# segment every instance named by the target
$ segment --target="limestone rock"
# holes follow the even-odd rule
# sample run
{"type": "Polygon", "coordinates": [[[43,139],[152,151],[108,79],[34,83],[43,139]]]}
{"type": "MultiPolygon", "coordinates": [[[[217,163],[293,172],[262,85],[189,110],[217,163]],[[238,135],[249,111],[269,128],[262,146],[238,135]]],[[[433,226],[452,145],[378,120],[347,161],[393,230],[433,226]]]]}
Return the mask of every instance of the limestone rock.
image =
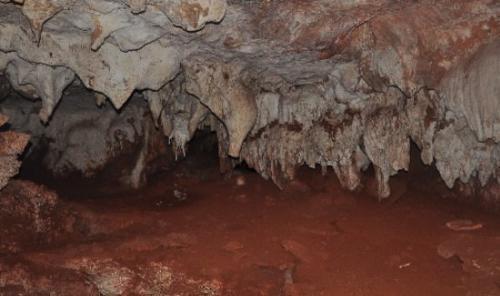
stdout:
{"type": "MultiPolygon", "coordinates": [[[[27,134],[11,132],[0,132],[0,190],[4,188],[7,184],[10,178],[16,175],[20,167],[21,163],[18,159],[19,155],[23,152],[30,138],[27,134]]],[[[0,128],[8,121],[8,117],[0,113],[0,128]]]]}
{"type": "Polygon", "coordinates": [[[0,109],[13,119],[11,123],[12,128],[18,131],[31,131],[33,145],[28,151],[26,158],[40,161],[45,170],[51,172],[54,176],[63,177],[73,174],[77,174],[87,178],[102,174],[119,183],[130,187],[137,188],[145,184],[148,176],[163,165],[167,165],[173,158],[166,141],[161,133],[155,129],[149,116],[147,106],[140,97],[133,99],[121,114],[117,114],[113,107],[108,104],[100,108],[96,107],[92,93],[76,88],[72,88],[67,92],[65,101],[58,107],[58,111],[51,120],[48,126],[43,125],[38,119],[36,107],[33,103],[18,97],[13,97],[2,104],[0,109]]]}
{"type": "Polygon", "coordinates": [[[32,98],[41,98],[43,107],[39,117],[48,122],[66,87],[78,81],[102,98],[107,97],[117,109],[134,108],[125,104],[135,91],[141,91],[148,102],[155,123],[174,144],[177,155],[184,155],[186,145],[199,127],[209,127],[217,133],[220,157],[226,168],[242,161],[280,186],[294,178],[295,170],[300,165],[332,167],[346,188],[353,190],[361,186],[361,173],[372,163],[378,182],[378,194],[382,199],[390,194],[389,177],[408,168],[410,141],[416,143],[426,164],[435,163],[447,185],[452,187],[458,178],[464,183],[478,178],[482,186],[497,178],[499,147],[498,123],[500,7],[494,0],[454,1],[453,6],[446,0],[400,1],[376,0],[357,1],[339,0],[285,1],[193,0],[112,0],[82,1],[56,0],[4,1],[0,2],[0,70],[16,90],[32,98]]]}

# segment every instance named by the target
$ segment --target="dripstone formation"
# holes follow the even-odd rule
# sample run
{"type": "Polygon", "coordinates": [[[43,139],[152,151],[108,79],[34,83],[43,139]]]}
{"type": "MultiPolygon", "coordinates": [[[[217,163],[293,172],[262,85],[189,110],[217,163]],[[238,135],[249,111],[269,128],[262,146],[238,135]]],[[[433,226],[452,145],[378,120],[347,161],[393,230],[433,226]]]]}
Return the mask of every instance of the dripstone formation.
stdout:
{"type": "Polygon", "coordinates": [[[260,1],[226,0],[0,0],[0,71],[13,89],[25,96],[41,99],[40,120],[50,126],[51,118],[67,87],[73,85],[93,91],[98,101],[109,100],[116,109],[127,108],[126,102],[135,93],[147,101],[154,122],[170,141],[180,156],[197,129],[208,127],[217,133],[222,168],[226,169],[241,161],[280,186],[294,177],[296,168],[303,165],[333,169],[343,186],[351,190],[361,187],[361,173],[372,164],[378,183],[377,193],[381,199],[390,195],[389,178],[409,166],[411,140],[420,148],[422,162],[429,165],[434,163],[449,188],[459,179],[464,184],[476,179],[483,185],[497,181],[500,157],[500,3],[495,0],[430,0],[408,1],[384,0],[264,0],[260,1]]]}

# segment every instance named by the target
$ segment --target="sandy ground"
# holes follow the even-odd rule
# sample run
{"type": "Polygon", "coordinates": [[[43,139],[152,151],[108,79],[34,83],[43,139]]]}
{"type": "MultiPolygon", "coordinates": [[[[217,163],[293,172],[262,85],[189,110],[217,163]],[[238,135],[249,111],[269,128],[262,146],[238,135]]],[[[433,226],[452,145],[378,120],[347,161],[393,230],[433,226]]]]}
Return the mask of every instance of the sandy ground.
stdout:
{"type": "MultiPolygon", "coordinates": [[[[26,240],[16,248],[0,253],[0,295],[49,295],[49,291],[70,295],[279,295],[500,295],[500,217],[440,197],[441,190],[427,179],[402,176],[393,181],[396,197],[380,204],[366,192],[349,193],[342,190],[331,172],[324,176],[313,170],[302,170],[298,180],[282,191],[252,172],[244,170],[236,171],[230,176],[221,176],[211,161],[204,163],[197,160],[181,162],[174,170],[159,176],[146,188],[140,191],[116,193],[116,187],[76,188],[69,184],[59,184],[59,201],[74,217],[69,232],[49,241],[26,240]],[[483,228],[466,231],[452,231],[445,223],[459,219],[467,219],[481,224],[483,228]]],[[[3,225],[6,232],[11,225],[3,225]]],[[[4,235],[2,244],[8,244],[4,235]]],[[[16,235],[8,238],[15,241],[16,235]]]]}

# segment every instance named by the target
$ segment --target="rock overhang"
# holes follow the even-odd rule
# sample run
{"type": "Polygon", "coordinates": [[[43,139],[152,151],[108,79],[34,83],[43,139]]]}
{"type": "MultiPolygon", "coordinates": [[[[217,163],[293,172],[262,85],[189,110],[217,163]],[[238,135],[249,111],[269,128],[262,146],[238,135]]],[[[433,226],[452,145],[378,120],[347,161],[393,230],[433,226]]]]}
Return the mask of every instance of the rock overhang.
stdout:
{"type": "Polygon", "coordinates": [[[0,6],[0,68],[16,91],[42,100],[41,120],[48,122],[66,87],[78,79],[87,88],[106,96],[119,110],[135,91],[142,92],[156,121],[181,152],[199,126],[208,126],[217,132],[221,157],[233,162],[244,161],[262,175],[279,184],[294,177],[295,168],[300,165],[332,167],[345,187],[353,190],[361,185],[360,173],[372,163],[377,177],[379,197],[390,195],[389,177],[408,168],[410,140],[420,148],[422,160],[428,164],[434,163],[450,188],[458,178],[465,183],[478,176],[483,185],[497,177],[500,152],[496,134],[498,117],[495,108],[500,92],[495,75],[499,60],[500,8],[494,1],[428,1],[405,2],[383,1],[240,1],[210,0],[171,0],[87,1],[47,0],[16,2],[2,0],[0,6]]]}

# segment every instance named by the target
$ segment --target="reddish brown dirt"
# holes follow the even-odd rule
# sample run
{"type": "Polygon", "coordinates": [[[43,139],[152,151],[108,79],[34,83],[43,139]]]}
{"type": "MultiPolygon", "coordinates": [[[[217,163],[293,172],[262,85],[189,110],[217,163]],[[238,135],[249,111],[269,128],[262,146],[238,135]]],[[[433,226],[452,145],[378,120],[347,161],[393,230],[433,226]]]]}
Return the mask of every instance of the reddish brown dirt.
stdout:
{"type": "MultiPolygon", "coordinates": [[[[446,222],[457,219],[467,219],[481,222],[485,227],[466,233],[477,255],[481,255],[482,243],[500,237],[500,221],[498,217],[429,195],[439,191],[428,189],[424,179],[419,180],[405,176],[395,180],[399,199],[380,204],[365,194],[348,193],[340,189],[332,173],[323,176],[314,171],[302,171],[299,181],[293,183],[284,191],[279,191],[273,184],[250,172],[241,171],[222,178],[213,165],[184,162],[168,174],[157,176],[155,181],[143,191],[97,197],[86,191],[74,194],[78,199],[69,202],[89,224],[89,232],[80,240],[40,247],[35,246],[15,255],[8,255],[9,261],[28,262],[37,266],[34,272],[42,274],[84,257],[99,260],[112,260],[132,269],[147,262],[161,262],[187,277],[209,281],[218,287],[218,295],[495,295],[500,293],[498,278],[487,278],[488,285],[476,280],[475,273],[463,269],[460,253],[450,259],[440,257],[437,250],[441,243],[464,236],[447,228],[446,222]]],[[[183,295],[213,295],[194,291],[186,292],[185,287],[172,288],[183,295]]],[[[89,293],[82,290],[70,293],[76,295],[89,293]]]]}

